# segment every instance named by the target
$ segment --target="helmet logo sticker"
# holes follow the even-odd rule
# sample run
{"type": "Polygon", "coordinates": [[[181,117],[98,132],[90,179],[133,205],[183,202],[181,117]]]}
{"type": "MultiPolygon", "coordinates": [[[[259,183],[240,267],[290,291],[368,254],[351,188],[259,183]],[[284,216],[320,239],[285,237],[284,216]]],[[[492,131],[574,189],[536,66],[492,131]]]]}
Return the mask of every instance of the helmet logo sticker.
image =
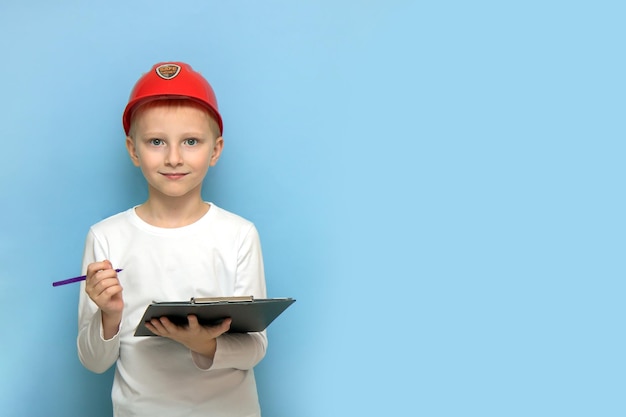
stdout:
{"type": "Polygon", "coordinates": [[[175,78],[179,74],[181,67],[175,64],[165,64],[159,66],[155,69],[157,74],[163,79],[168,80],[175,78]]]}

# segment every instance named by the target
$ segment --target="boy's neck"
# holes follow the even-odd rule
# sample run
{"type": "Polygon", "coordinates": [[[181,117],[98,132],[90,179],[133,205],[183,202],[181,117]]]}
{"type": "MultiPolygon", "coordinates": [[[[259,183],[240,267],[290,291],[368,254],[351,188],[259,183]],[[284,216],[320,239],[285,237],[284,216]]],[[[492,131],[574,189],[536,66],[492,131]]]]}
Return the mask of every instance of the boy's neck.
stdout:
{"type": "Polygon", "coordinates": [[[153,226],[165,228],[174,228],[186,226],[197,221],[207,213],[211,206],[199,198],[188,201],[184,199],[178,199],[163,201],[152,198],[148,198],[146,202],[136,208],[136,214],[145,222],[153,226]]]}

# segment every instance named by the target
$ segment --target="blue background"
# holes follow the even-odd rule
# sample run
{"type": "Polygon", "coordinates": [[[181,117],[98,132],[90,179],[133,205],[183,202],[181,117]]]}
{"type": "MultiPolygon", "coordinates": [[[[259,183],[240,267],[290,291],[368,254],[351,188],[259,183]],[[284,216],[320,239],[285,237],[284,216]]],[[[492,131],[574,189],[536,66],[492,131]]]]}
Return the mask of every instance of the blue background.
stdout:
{"type": "Polygon", "coordinates": [[[625,8],[620,1],[275,1],[27,1],[0,4],[1,95],[0,309],[2,324],[0,367],[0,413],[4,416],[109,416],[111,372],[98,376],[81,368],[75,346],[78,286],[52,287],[50,282],[79,274],[85,235],[89,225],[146,199],[144,179],[126,155],[120,116],[134,82],[158,60],[184,60],[199,70],[213,83],[225,122],[225,147],[222,160],[207,178],[204,197],[255,222],[261,234],[270,296],[292,296],[298,301],[269,328],[269,352],[256,371],[264,416],[625,416],[624,259],[626,230],[624,220],[625,8]]]}

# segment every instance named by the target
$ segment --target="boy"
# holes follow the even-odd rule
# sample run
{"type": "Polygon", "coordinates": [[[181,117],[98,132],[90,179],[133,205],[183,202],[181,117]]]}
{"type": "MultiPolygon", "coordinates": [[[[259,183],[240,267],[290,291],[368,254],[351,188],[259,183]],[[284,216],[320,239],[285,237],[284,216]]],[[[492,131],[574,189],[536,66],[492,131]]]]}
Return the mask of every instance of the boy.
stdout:
{"type": "Polygon", "coordinates": [[[158,63],[139,79],[132,92],[123,116],[127,150],[133,163],[142,170],[148,186],[147,202],[95,224],[88,233],[82,267],[88,278],[80,286],[78,347],[79,359],[87,369],[100,373],[116,363],[112,394],[114,416],[261,416],[253,368],[264,357],[267,345],[266,333],[229,334],[230,319],[215,327],[201,326],[195,316],[189,316],[188,326],[176,326],[164,317],[146,324],[150,330],[161,337],[134,337],[133,333],[147,305],[153,301],[188,300],[192,297],[252,295],[256,298],[266,298],[266,292],[261,249],[257,231],[252,223],[203,200],[201,196],[202,183],[209,168],[217,163],[223,147],[222,122],[212,88],[204,78],[184,62],[158,63]],[[113,266],[124,269],[118,275],[113,266]]]}

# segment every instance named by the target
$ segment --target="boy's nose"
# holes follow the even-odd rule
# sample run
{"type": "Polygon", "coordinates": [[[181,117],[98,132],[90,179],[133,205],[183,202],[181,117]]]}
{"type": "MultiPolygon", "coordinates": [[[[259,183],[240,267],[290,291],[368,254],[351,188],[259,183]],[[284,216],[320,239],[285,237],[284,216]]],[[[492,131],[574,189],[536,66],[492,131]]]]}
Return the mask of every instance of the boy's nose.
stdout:
{"type": "Polygon", "coordinates": [[[173,146],[171,147],[170,147],[165,160],[166,165],[175,166],[181,165],[183,162],[182,160],[182,156],[180,151],[177,146],[173,146]]]}

